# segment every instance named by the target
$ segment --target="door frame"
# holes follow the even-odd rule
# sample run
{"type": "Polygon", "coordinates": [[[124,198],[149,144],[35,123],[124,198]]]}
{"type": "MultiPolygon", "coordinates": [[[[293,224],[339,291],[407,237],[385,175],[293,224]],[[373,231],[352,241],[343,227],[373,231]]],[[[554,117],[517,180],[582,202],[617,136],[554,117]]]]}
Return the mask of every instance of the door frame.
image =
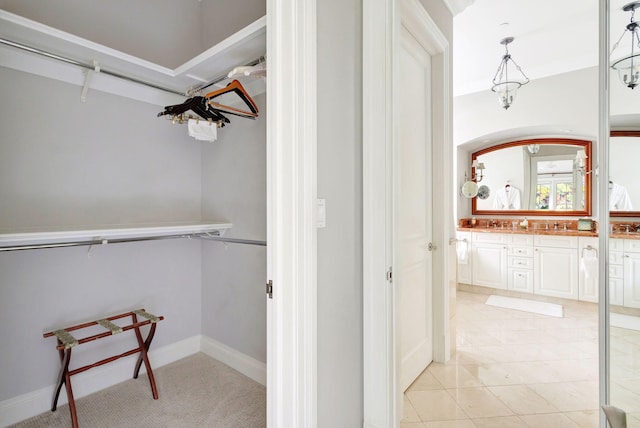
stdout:
{"type": "Polygon", "coordinates": [[[273,282],[272,299],[267,299],[267,427],[315,427],[317,423],[317,400],[316,265],[317,234],[315,208],[317,196],[316,149],[317,136],[316,19],[316,0],[267,0],[267,51],[269,74],[267,81],[267,278],[273,282]]]}
{"type": "Polygon", "coordinates": [[[418,0],[371,0],[363,3],[363,354],[364,428],[396,427],[400,418],[402,393],[398,386],[398,362],[396,356],[395,335],[394,292],[386,278],[393,261],[392,210],[392,155],[397,133],[397,121],[395,117],[394,79],[397,59],[395,53],[400,25],[404,25],[432,56],[433,156],[434,176],[445,177],[440,194],[434,196],[433,224],[435,244],[439,250],[434,253],[433,293],[434,313],[434,361],[445,362],[450,358],[449,308],[451,272],[448,265],[451,261],[450,241],[455,235],[453,216],[453,178],[451,126],[452,107],[450,73],[451,55],[449,43],[434,21],[418,0]]]}

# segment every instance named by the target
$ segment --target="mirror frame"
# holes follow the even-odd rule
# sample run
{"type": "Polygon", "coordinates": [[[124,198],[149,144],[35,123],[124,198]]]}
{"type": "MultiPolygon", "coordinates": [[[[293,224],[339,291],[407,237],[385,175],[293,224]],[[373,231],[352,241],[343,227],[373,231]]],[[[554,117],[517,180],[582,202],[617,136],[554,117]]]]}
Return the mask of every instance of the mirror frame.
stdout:
{"type": "MultiPolygon", "coordinates": [[[[640,137],[640,130],[611,130],[610,133],[610,137],[640,137]]],[[[610,211],[610,217],[640,217],[640,211],[610,211]]],[[[608,148],[611,150],[611,140],[608,148]]]]}
{"type": "MultiPolygon", "coordinates": [[[[516,215],[539,216],[571,216],[586,217],[592,215],[592,172],[585,175],[585,209],[581,210],[562,211],[554,210],[477,210],[477,197],[472,198],[472,215],[516,215]]],[[[537,138],[535,139],[529,139],[513,141],[492,146],[472,153],[471,160],[471,164],[479,156],[501,149],[532,144],[549,145],[547,144],[580,146],[584,148],[587,158],[585,161],[585,170],[592,171],[592,141],[566,138],[537,138]]],[[[472,166],[471,171],[472,177],[475,174],[475,170],[472,166]]]]}

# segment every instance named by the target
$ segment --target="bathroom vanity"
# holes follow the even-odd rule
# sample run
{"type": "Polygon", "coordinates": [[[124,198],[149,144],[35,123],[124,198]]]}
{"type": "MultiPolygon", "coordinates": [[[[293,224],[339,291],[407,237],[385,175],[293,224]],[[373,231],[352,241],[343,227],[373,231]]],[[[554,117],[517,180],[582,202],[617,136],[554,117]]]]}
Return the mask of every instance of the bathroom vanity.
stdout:
{"type": "MultiPolygon", "coordinates": [[[[598,302],[598,233],[590,231],[577,231],[577,221],[570,221],[557,229],[544,222],[533,223],[527,230],[508,228],[503,225],[511,223],[481,219],[480,227],[469,227],[467,221],[462,221],[457,233],[458,267],[458,282],[476,286],[591,302],[598,302]]],[[[610,237],[610,304],[640,309],[640,233],[617,230],[610,237]]]]}

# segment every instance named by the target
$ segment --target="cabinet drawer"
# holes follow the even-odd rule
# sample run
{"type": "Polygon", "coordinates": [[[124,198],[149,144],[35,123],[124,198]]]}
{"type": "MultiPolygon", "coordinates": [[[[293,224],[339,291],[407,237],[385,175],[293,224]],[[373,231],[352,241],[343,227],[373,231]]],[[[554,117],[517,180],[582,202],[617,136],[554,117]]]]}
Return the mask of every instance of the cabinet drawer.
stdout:
{"type": "Polygon", "coordinates": [[[624,240],[622,239],[610,239],[609,242],[609,251],[623,251],[624,249],[624,240]]]}
{"type": "Polygon", "coordinates": [[[613,265],[622,265],[623,263],[623,253],[621,252],[610,252],[609,257],[609,263],[613,265]]]}
{"type": "Polygon", "coordinates": [[[623,265],[609,265],[609,276],[613,278],[623,278],[624,269],[623,265]]]}
{"type": "Polygon", "coordinates": [[[515,257],[509,257],[509,259],[508,264],[510,268],[527,269],[533,269],[533,258],[515,257]]]}
{"type": "Polygon", "coordinates": [[[529,270],[513,269],[509,269],[508,288],[510,290],[533,293],[533,271],[529,270]]]}
{"type": "Polygon", "coordinates": [[[509,255],[523,257],[533,257],[533,247],[510,246],[509,249],[509,255]]]}
{"type": "Polygon", "coordinates": [[[624,251],[627,252],[640,252],[640,240],[632,239],[625,239],[623,240],[624,244],[624,251]]]}
{"type": "Polygon", "coordinates": [[[509,235],[509,243],[516,246],[533,246],[534,238],[533,240],[533,235],[519,234],[511,234],[513,235],[509,235]]]}
{"type": "Polygon", "coordinates": [[[503,233],[483,232],[472,232],[472,238],[473,242],[486,243],[506,244],[507,242],[508,235],[503,233]]]}
{"type": "Polygon", "coordinates": [[[537,246],[547,247],[566,248],[578,248],[578,241],[577,237],[573,236],[563,236],[541,235],[534,235],[534,245],[537,246]]]}

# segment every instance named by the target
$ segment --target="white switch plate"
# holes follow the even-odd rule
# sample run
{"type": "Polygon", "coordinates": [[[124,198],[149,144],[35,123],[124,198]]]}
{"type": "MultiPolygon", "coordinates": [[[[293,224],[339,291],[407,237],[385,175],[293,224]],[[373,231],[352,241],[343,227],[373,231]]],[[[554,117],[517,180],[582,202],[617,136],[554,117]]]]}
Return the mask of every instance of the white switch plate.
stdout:
{"type": "Polygon", "coordinates": [[[322,228],[326,227],[326,200],[324,199],[317,199],[317,228],[322,228]]]}

